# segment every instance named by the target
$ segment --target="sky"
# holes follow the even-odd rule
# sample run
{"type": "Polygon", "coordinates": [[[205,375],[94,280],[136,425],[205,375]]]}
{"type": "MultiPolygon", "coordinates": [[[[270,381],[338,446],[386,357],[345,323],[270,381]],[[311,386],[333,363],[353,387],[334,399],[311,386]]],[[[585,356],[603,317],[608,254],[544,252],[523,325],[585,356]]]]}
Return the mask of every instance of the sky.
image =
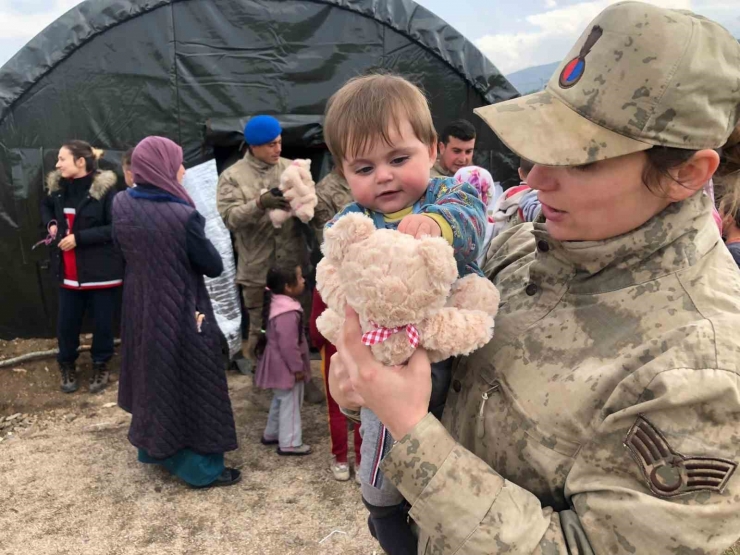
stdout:
{"type": "MultiPolygon", "coordinates": [[[[469,39],[505,74],[532,66],[559,61],[565,56],[589,21],[605,7],[618,0],[418,0],[416,1],[446,21],[469,39]]],[[[80,0],[0,0],[0,66],[12,57],[25,43],[64,13],[78,4],[80,0]]],[[[646,0],[650,3],[664,7],[692,10],[722,24],[736,37],[740,38],[740,0],[646,0]]]]}

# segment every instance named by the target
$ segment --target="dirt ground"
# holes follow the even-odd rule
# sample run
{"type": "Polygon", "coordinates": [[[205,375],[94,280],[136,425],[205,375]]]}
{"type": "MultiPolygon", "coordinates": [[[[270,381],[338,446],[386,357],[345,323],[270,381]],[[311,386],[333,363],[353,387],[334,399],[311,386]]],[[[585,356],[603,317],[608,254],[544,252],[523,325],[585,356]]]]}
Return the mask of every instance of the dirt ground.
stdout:
{"type": "MultiPolygon", "coordinates": [[[[315,448],[312,455],[302,458],[283,458],[258,442],[269,410],[270,394],[253,388],[251,378],[230,372],[228,377],[240,444],[239,450],[226,455],[227,464],[242,469],[243,481],[234,487],[195,491],[161,469],[137,463],[135,450],[126,439],[130,417],[116,406],[119,358],[113,358],[113,384],[101,394],[91,396],[84,386],[91,371],[91,359],[87,353],[80,357],[81,389],[69,396],[58,391],[58,376],[53,358],[18,365],[12,368],[0,368],[0,555],[161,555],[294,554],[379,555],[383,553],[367,531],[365,512],[355,480],[342,483],[334,481],[329,470],[330,452],[325,405],[304,405],[304,440],[315,448]]],[[[28,352],[54,349],[56,340],[28,340],[11,342],[0,341],[0,361],[28,352]]],[[[727,555],[740,555],[740,540],[727,555]]],[[[313,382],[323,386],[317,365],[313,382]]]]}
{"type": "MultiPolygon", "coordinates": [[[[328,467],[331,459],[325,405],[304,405],[304,439],[315,451],[308,457],[284,458],[259,443],[271,399],[270,394],[253,388],[251,378],[229,372],[229,385],[241,448],[226,455],[226,464],[243,470],[243,482],[233,487],[194,491],[161,469],[137,463],[135,450],[126,439],[130,417],[116,406],[119,357],[113,358],[113,384],[101,394],[91,396],[85,387],[92,368],[89,354],[80,356],[81,388],[69,396],[58,391],[58,375],[53,358],[0,369],[0,555],[76,555],[175,554],[179,555],[276,554],[381,554],[379,547],[366,530],[366,514],[356,482],[335,482],[328,467]]],[[[0,341],[0,361],[28,352],[55,348],[54,339],[9,342],[0,341]]],[[[317,365],[313,382],[322,386],[317,365]]]]}

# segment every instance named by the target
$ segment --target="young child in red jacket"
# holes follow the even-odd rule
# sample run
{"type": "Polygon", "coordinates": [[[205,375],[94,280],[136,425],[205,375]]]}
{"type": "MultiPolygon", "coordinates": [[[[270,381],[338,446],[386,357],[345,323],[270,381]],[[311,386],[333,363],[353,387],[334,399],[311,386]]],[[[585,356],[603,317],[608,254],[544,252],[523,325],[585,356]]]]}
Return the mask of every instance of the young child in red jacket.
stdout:
{"type": "MultiPolygon", "coordinates": [[[[333,458],[331,469],[335,479],[339,481],[346,481],[350,479],[350,473],[348,461],[348,420],[341,412],[339,407],[330,394],[328,382],[331,356],[336,352],[336,347],[325,339],[316,328],[316,319],[322,314],[326,307],[318,291],[314,290],[313,296],[312,311],[310,319],[310,335],[312,344],[321,351],[322,361],[322,371],[326,392],[331,442],[331,447],[333,458]]],[[[361,458],[360,454],[361,438],[359,431],[359,425],[354,425],[355,477],[359,484],[358,470],[361,458]]]]}

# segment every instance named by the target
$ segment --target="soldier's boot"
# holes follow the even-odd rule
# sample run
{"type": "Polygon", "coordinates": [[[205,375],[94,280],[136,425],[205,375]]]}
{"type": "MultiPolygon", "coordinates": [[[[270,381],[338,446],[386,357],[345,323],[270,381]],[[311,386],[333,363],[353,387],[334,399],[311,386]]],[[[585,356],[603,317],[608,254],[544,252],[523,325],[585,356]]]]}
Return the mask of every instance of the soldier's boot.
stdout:
{"type": "Polygon", "coordinates": [[[79,386],[77,378],[75,363],[59,363],[59,367],[61,375],[61,379],[60,388],[63,393],[72,393],[78,390],[79,386]]]}
{"type": "Polygon", "coordinates": [[[304,392],[304,399],[310,404],[322,404],[325,400],[325,396],[323,392],[312,380],[305,383],[304,392]]]}
{"type": "Polygon", "coordinates": [[[110,372],[105,362],[100,363],[93,363],[93,374],[90,379],[89,386],[90,393],[94,394],[100,392],[106,388],[109,382],[109,378],[110,372]]]}
{"type": "Polygon", "coordinates": [[[240,374],[245,375],[250,375],[252,368],[252,364],[249,360],[245,358],[242,352],[238,352],[232,360],[230,366],[234,370],[240,374]]]}
{"type": "Polygon", "coordinates": [[[259,333],[250,331],[249,337],[247,341],[246,347],[243,348],[243,352],[246,364],[243,364],[239,369],[242,374],[254,373],[257,363],[257,358],[255,353],[255,349],[259,340],[259,333]]]}

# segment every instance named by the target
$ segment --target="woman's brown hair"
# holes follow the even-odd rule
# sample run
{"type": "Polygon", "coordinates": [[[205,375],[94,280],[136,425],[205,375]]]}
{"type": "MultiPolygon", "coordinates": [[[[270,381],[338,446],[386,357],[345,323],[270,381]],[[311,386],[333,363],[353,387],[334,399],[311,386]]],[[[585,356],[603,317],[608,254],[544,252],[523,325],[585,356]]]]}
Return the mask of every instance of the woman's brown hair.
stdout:
{"type": "Polygon", "coordinates": [[[737,227],[740,228],[740,123],[735,129],[726,143],[721,149],[720,158],[720,165],[715,175],[715,185],[719,202],[719,211],[724,220],[732,219],[737,227]]]}
{"type": "Polygon", "coordinates": [[[63,144],[62,147],[68,150],[71,154],[75,162],[82,157],[85,161],[86,171],[91,172],[98,169],[98,160],[103,156],[104,152],[103,150],[93,148],[89,143],[79,140],[72,140],[63,144]]]}

